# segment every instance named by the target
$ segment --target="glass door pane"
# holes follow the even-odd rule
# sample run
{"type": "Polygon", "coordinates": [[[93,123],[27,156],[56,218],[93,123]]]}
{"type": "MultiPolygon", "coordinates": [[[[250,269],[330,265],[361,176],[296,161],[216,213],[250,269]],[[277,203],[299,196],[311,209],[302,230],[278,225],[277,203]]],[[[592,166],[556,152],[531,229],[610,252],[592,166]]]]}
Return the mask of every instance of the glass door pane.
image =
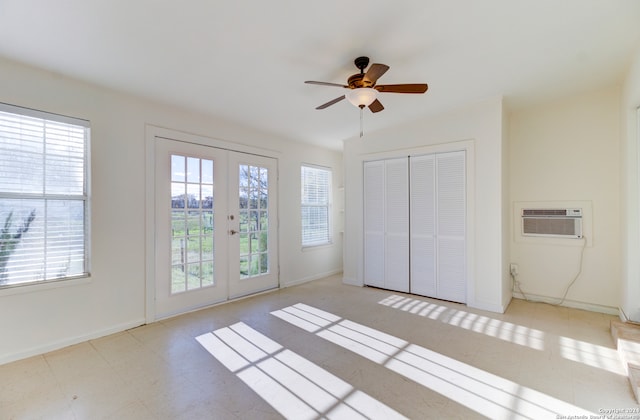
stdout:
{"type": "Polygon", "coordinates": [[[241,278],[254,277],[269,272],[268,246],[269,242],[268,221],[269,217],[268,202],[269,168],[245,164],[239,164],[239,228],[240,262],[239,269],[241,278]]]}
{"type": "Polygon", "coordinates": [[[229,227],[230,231],[229,242],[229,283],[230,297],[236,297],[276,287],[278,283],[277,260],[277,200],[276,195],[277,163],[276,159],[233,152],[230,152],[229,165],[229,227]]]}
{"type": "Polygon", "coordinates": [[[155,274],[155,289],[156,317],[161,318],[225,300],[228,296],[227,270],[228,266],[226,217],[228,212],[227,201],[227,166],[228,152],[215,148],[173,140],[156,138],[155,151],[155,274]]]}
{"type": "Polygon", "coordinates": [[[170,199],[172,232],[171,255],[171,294],[174,294],[215,285],[214,270],[214,251],[213,247],[214,227],[214,198],[213,194],[214,176],[214,163],[212,159],[206,159],[178,154],[171,154],[171,195],[170,199]]]}

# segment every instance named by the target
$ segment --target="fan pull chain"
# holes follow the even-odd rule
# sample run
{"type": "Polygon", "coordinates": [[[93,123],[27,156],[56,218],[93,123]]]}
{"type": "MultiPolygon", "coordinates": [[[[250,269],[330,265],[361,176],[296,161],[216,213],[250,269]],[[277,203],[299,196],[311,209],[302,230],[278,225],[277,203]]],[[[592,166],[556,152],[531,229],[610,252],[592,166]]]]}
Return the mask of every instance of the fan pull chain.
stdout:
{"type": "Polygon", "coordinates": [[[363,136],[363,113],[364,107],[361,106],[360,109],[360,138],[364,137],[363,136]]]}

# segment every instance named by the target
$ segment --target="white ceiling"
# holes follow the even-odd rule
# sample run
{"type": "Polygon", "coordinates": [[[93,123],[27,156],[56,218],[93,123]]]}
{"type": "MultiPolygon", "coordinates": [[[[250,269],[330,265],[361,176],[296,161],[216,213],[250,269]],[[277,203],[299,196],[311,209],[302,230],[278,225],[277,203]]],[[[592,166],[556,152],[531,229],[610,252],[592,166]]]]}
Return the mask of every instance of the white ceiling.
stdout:
{"type": "Polygon", "coordinates": [[[619,82],[627,70],[632,53],[640,46],[640,0],[359,0],[269,0],[0,0],[0,56],[94,83],[231,120],[298,141],[341,149],[342,140],[359,135],[359,110],[345,100],[322,111],[313,108],[344,93],[340,88],[303,84],[305,80],[345,83],[348,76],[358,72],[352,61],[361,54],[392,67],[377,83],[429,83],[426,95],[380,94],[385,111],[375,114],[365,111],[365,132],[369,132],[500,95],[516,107],[619,82]]]}

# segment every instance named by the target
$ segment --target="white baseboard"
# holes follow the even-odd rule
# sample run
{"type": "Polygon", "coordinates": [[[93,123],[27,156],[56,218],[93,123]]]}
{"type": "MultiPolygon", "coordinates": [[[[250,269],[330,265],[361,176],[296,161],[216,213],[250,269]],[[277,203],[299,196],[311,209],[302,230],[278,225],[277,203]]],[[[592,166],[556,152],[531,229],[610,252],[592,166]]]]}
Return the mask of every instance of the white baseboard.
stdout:
{"type": "Polygon", "coordinates": [[[331,276],[339,274],[342,272],[342,269],[335,269],[326,272],[307,277],[306,277],[289,282],[285,283],[281,283],[280,287],[283,288],[290,287],[306,283],[312,281],[331,276]]]}
{"type": "Polygon", "coordinates": [[[481,302],[467,302],[466,305],[470,308],[482,310],[501,314],[505,312],[506,308],[506,306],[499,305],[481,302]]]}
{"type": "Polygon", "coordinates": [[[136,320],[131,321],[100,330],[94,331],[88,334],[71,337],[37,346],[31,348],[20,352],[0,355],[0,365],[23,359],[30,357],[39,355],[90,340],[95,339],[130,329],[145,324],[144,317],[136,320]]]}
{"type": "Polygon", "coordinates": [[[622,322],[628,322],[628,318],[625,313],[623,309],[620,307],[618,307],[618,313],[619,317],[622,322]]]}
{"type": "MultiPolygon", "coordinates": [[[[619,316],[619,308],[615,307],[611,307],[603,305],[591,303],[576,301],[566,299],[560,306],[602,313],[619,316]]],[[[557,304],[560,299],[551,297],[543,296],[527,293],[526,296],[528,300],[535,302],[539,302],[551,304],[557,304]]],[[[525,296],[518,292],[513,292],[513,297],[516,298],[525,300],[525,296]]]]}

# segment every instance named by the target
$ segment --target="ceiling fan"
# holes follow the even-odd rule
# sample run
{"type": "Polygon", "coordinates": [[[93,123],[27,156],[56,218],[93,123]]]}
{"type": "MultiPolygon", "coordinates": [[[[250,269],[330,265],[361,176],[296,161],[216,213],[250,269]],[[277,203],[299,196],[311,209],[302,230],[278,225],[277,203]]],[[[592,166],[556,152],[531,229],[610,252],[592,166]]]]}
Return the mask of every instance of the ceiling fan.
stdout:
{"type": "Polygon", "coordinates": [[[370,66],[365,74],[364,70],[369,64],[369,57],[359,57],[354,60],[355,66],[361,71],[348,78],[347,85],[326,82],[312,81],[305,81],[305,83],[318,85],[339,87],[349,89],[347,93],[315,108],[318,109],[324,109],[347,98],[354,105],[362,109],[367,106],[374,113],[381,112],[384,108],[382,104],[377,98],[377,93],[402,93],[421,94],[426,92],[428,88],[427,83],[419,84],[408,84],[376,85],[377,80],[389,69],[388,65],[375,63],[370,66]]]}

